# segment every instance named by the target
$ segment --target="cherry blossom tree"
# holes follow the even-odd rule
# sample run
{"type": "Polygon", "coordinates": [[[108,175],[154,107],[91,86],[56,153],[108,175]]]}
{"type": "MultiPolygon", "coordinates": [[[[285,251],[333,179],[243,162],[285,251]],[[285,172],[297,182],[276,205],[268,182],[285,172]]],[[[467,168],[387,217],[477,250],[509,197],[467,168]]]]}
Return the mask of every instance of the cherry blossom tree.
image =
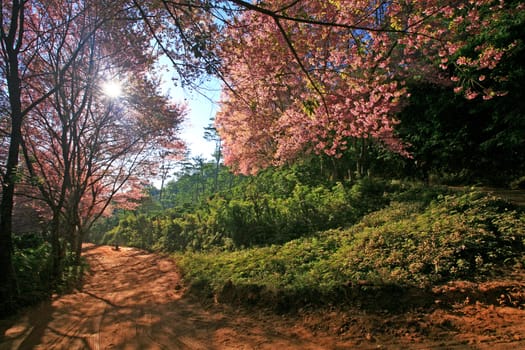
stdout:
{"type": "Polygon", "coordinates": [[[397,153],[407,156],[406,147],[395,135],[396,114],[409,98],[404,86],[408,80],[429,81],[447,86],[469,98],[491,98],[505,92],[494,90],[484,76],[491,75],[493,80],[498,79],[494,69],[503,56],[513,50],[515,43],[499,47],[492,42],[480,42],[472,48],[472,38],[483,36],[484,31],[497,28],[497,24],[516,11],[524,11],[522,2],[484,1],[409,1],[401,2],[379,1],[270,1],[259,5],[237,0],[233,2],[247,9],[232,20],[220,50],[225,88],[216,124],[224,143],[225,163],[244,173],[252,173],[263,167],[290,161],[305,153],[315,152],[340,157],[354,140],[372,140],[397,153]]]}
{"type": "Polygon", "coordinates": [[[15,1],[11,4],[1,4],[2,24],[1,30],[2,50],[2,92],[1,143],[9,146],[7,153],[2,153],[2,199],[0,223],[1,293],[2,307],[11,308],[17,289],[11,258],[13,249],[11,235],[13,205],[16,193],[41,202],[39,209],[49,217],[55,275],[59,274],[60,260],[63,255],[63,240],[69,240],[72,248],[78,252],[83,233],[108,207],[112,199],[123,201],[137,196],[136,184],[142,176],[146,176],[155,160],[149,157],[156,148],[181,150],[182,143],[175,137],[184,114],[184,106],[171,102],[159,92],[157,79],[152,68],[156,58],[155,51],[133,8],[124,2],[103,3],[95,1],[81,0],[64,3],[60,1],[15,1]],[[127,78],[125,95],[117,101],[111,101],[101,93],[101,84],[110,77],[127,78]],[[23,166],[19,162],[21,148],[25,159],[23,166]]]}
{"type": "MultiPolygon", "coordinates": [[[[129,208],[140,198],[145,179],[151,176],[158,160],[154,150],[169,150],[173,153],[179,153],[184,146],[177,137],[178,130],[184,116],[184,106],[172,103],[160,94],[152,65],[156,58],[144,46],[147,41],[143,36],[144,31],[135,23],[117,22],[102,26],[106,30],[96,32],[69,69],[63,73],[64,83],[46,104],[42,104],[29,116],[24,135],[24,153],[31,182],[38,184],[40,194],[51,210],[51,235],[56,246],[55,269],[59,273],[60,258],[65,250],[57,241],[63,237],[79,259],[83,237],[94,221],[106,211],[111,203],[119,202],[129,208]],[[118,91],[107,91],[112,79],[122,79],[122,96],[117,96],[118,91]],[[128,25],[133,28],[119,28],[114,25],[128,25]],[[121,44],[117,47],[112,44],[115,38],[121,44]],[[110,39],[106,33],[111,33],[110,39]]],[[[60,52],[48,52],[48,56],[58,63],[72,54],[62,47],[60,52]]],[[[69,42],[75,48],[76,37],[72,37],[69,42]]],[[[90,14],[89,21],[97,21],[90,14]]]]}
{"type": "MultiPolygon", "coordinates": [[[[2,144],[6,146],[7,152],[1,154],[1,174],[2,194],[0,206],[0,297],[2,301],[0,313],[6,312],[13,308],[15,297],[17,293],[17,285],[11,258],[13,250],[12,237],[12,217],[15,194],[15,187],[20,180],[19,167],[19,153],[22,140],[22,126],[28,113],[54,93],[61,82],[57,84],[35,91],[29,80],[36,76],[42,77],[52,73],[38,63],[41,57],[39,52],[48,42],[53,42],[58,46],[65,45],[65,19],[58,18],[54,9],[63,7],[52,1],[45,2],[21,0],[15,0],[11,2],[0,2],[0,14],[1,18],[0,37],[1,76],[0,83],[3,108],[5,103],[7,110],[2,109],[2,144]]],[[[71,60],[60,67],[61,72],[71,65],[71,60]]],[[[84,40],[88,33],[83,33],[84,40]]]]}

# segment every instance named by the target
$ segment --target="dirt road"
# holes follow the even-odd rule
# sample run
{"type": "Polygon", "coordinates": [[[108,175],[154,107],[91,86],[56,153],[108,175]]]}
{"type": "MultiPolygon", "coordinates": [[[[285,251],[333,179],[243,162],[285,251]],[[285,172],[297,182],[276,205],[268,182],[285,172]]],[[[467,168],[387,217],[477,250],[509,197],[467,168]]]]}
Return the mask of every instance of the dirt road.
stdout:
{"type": "Polygon", "coordinates": [[[4,339],[0,345],[0,349],[167,349],[273,349],[278,348],[301,349],[314,349],[335,348],[339,346],[337,339],[319,342],[310,335],[303,334],[304,329],[299,328],[282,331],[273,323],[261,323],[258,319],[218,306],[207,309],[191,298],[184,296],[184,289],[180,282],[179,273],[171,260],[130,248],[123,248],[116,252],[109,247],[88,246],[83,253],[92,267],[81,290],[61,297],[30,310],[25,315],[3,326],[4,339]]]}
{"type": "Polygon", "coordinates": [[[124,248],[117,252],[108,247],[86,246],[84,254],[91,266],[82,289],[71,294],[58,297],[9,320],[0,321],[0,350],[9,349],[202,349],[208,350],[233,349],[496,349],[525,348],[525,312],[519,307],[497,306],[470,302],[448,310],[438,308],[429,312],[406,313],[401,315],[371,314],[361,311],[350,312],[300,313],[294,316],[280,316],[270,312],[240,310],[223,305],[205,305],[186,295],[175,265],[172,260],[134,249],[124,248]]]}

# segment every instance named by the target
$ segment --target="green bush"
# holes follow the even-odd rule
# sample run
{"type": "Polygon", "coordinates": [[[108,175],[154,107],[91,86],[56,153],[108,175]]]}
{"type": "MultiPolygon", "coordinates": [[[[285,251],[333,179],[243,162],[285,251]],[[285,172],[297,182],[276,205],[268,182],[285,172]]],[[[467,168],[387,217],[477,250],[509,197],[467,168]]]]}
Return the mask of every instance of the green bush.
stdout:
{"type": "Polygon", "coordinates": [[[488,274],[498,266],[515,258],[523,252],[525,233],[525,219],[521,211],[500,200],[474,192],[466,194],[442,196],[422,211],[413,204],[394,203],[387,209],[372,214],[364,219],[351,230],[352,243],[338,251],[336,259],[345,266],[351,279],[367,279],[394,283],[427,286],[437,282],[460,278],[474,278],[488,274]]]}
{"type": "Polygon", "coordinates": [[[503,266],[512,264],[523,255],[525,243],[525,217],[522,210],[496,198],[474,192],[464,194],[438,195],[433,202],[423,201],[394,202],[385,208],[367,215],[351,228],[325,231],[309,237],[304,237],[279,245],[228,252],[215,252],[178,254],[177,258],[188,280],[208,284],[210,290],[219,295],[226,289],[257,290],[261,298],[270,295],[277,304],[281,305],[283,300],[301,303],[331,303],[347,299],[352,287],[361,284],[390,288],[394,286],[426,289],[433,285],[455,279],[474,279],[484,278],[503,266]]]}
{"type": "Polygon", "coordinates": [[[13,259],[13,263],[17,277],[19,301],[17,302],[21,305],[30,305],[42,300],[51,294],[51,261],[50,257],[51,251],[51,246],[47,243],[41,242],[37,245],[32,247],[20,248],[15,248],[13,259]]]}
{"type": "Polygon", "coordinates": [[[119,213],[120,218],[112,228],[102,225],[108,229],[103,236],[97,231],[91,238],[99,237],[97,243],[112,244],[118,241],[122,245],[135,246],[140,248],[166,251],[207,250],[221,247],[226,249],[280,244],[324,230],[351,226],[364,215],[388,204],[390,192],[399,190],[378,179],[365,178],[353,183],[345,182],[306,184],[301,182],[293,171],[269,171],[249,181],[241,183],[229,192],[215,194],[199,206],[189,211],[180,208],[144,213],[139,210],[135,212],[119,213]]]}

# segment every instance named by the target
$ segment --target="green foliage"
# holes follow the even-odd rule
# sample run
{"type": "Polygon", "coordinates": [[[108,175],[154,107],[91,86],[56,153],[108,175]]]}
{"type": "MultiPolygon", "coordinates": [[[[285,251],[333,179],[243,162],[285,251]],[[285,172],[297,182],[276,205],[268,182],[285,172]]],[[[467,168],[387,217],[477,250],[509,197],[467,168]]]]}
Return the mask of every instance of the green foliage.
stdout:
{"type": "Polygon", "coordinates": [[[149,218],[144,214],[140,214],[136,215],[129,215],[120,220],[118,225],[106,233],[102,241],[107,244],[121,244],[124,242],[130,245],[144,249],[150,248],[154,241],[153,235],[154,229],[153,230],[154,221],[149,218]]]}
{"type": "Polygon", "coordinates": [[[77,256],[72,250],[68,250],[66,253],[62,263],[60,280],[56,281],[53,281],[52,287],[52,291],[60,293],[66,293],[70,292],[73,288],[78,288],[82,281],[84,271],[88,269],[87,262],[83,259],[77,260],[77,256]]]}
{"type": "Polygon", "coordinates": [[[378,281],[425,286],[452,279],[463,278],[473,278],[490,273],[501,263],[510,261],[523,252],[525,233],[525,218],[522,212],[515,210],[507,203],[474,192],[461,195],[450,195],[442,196],[420,212],[412,209],[415,204],[394,203],[387,209],[367,216],[351,230],[352,244],[338,252],[336,260],[345,265],[351,273],[349,277],[353,279],[369,279],[378,281]]]}
{"type": "Polygon", "coordinates": [[[61,261],[60,272],[60,276],[54,276],[53,271],[52,249],[51,245],[42,234],[32,233],[17,235],[13,237],[14,248],[13,257],[13,265],[16,278],[16,294],[15,302],[18,307],[26,306],[35,304],[49,298],[52,293],[62,293],[70,291],[72,288],[77,287],[82,278],[83,273],[87,267],[85,261],[81,260],[79,265],[75,254],[70,248],[61,261]]]}
{"type": "Polygon", "coordinates": [[[100,224],[108,231],[102,236],[98,231],[91,235],[91,239],[104,244],[118,244],[165,251],[184,250],[203,250],[220,247],[224,249],[279,244],[326,229],[350,226],[367,213],[387,205],[389,200],[386,192],[391,187],[381,180],[365,178],[355,182],[314,182],[304,183],[294,168],[275,170],[268,170],[253,178],[245,178],[230,190],[219,192],[191,208],[178,206],[167,210],[150,212],[141,210],[120,213],[118,223],[109,228],[107,224],[100,224]]]}
{"type": "Polygon", "coordinates": [[[16,248],[13,257],[13,262],[16,273],[18,285],[18,292],[19,298],[18,303],[21,305],[28,305],[33,304],[45,298],[50,294],[51,288],[51,259],[50,261],[51,245],[42,241],[33,246],[28,246],[21,248],[16,248]]]}
{"type": "Polygon", "coordinates": [[[399,135],[411,145],[409,150],[415,159],[406,163],[407,174],[428,180],[431,174],[442,183],[461,183],[465,184],[480,182],[507,186],[510,179],[522,177],[525,172],[525,90],[523,86],[525,79],[525,16],[524,11],[517,11],[483,27],[479,34],[469,38],[469,44],[456,53],[457,57],[464,56],[474,59],[479,56],[478,48],[482,45],[490,45],[496,48],[506,48],[513,46],[512,50],[505,54],[494,69],[476,69],[455,65],[456,58],[450,60],[449,72],[458,76],[464,89],[470,89],[487,94],[502,95],[487,99],[478,98],[470,100],[454,93],[450,88],[412,80],[407,86],[410,93],[410,100],[398,116],[401,122],[396,128],[399,135]]]}
{"type": "Polygon", "coordinates": [[[59,281],[53,280],[51,255],[52,251],[50,243],[46,242],[41,235],[33,234],[26,234],[14,237],[15,247],[13,257],[13,263],[17,278],[17,304],[21,306],[31,305],[39,302],[47,298],[54,292],[60,293],[69,291],[73,287],[77,286],[86,267],[85,262],[81,260],[81,266],[77,265],[76,255],[70,250],[66,255],[62,261],[61,269],[62,273],[59,281]]]}
{"type": "MultiPolygon", "coordinates": [[[[435,284],[458,278],[474,280],[488,276],[507,265],[516,263],[523,255],[525,244],[525,216],[523,210],[501,200],[476,192],[450,194],[443,192],[432,200],[393,202],[385,208],[366,215],[356,224],[350,228],[324,231],[308,237],[299,238],[280,245],[246,249],[232,252],[178,253],[176,257],[187,278],[208,291],[224,297],[230,290],[257,292],[259,298],[270,298],[277,303],[332,303],[347,301],[352,292],[352,287],[361,283],[374,286],[405,286],[425,289],[435,284]]],[[[440,192],[430,188],[429,193],[440,192]]]]}
{"type": "Polygon", "coordinates": [[[227,168],[222,165],[217,166],[215,163],[206,162],[202,159],[198,158],[191,162],[183,164],[183,168],[177,175],[177,180],[169,181],[161,191],[154,193],[160,202],[162,208],[184,207],[188,209],[199,205],[209,197],[221,191],[229,191],[237,184],[243,181],[243,176],[235,176],[229,172],[227,168]]]}

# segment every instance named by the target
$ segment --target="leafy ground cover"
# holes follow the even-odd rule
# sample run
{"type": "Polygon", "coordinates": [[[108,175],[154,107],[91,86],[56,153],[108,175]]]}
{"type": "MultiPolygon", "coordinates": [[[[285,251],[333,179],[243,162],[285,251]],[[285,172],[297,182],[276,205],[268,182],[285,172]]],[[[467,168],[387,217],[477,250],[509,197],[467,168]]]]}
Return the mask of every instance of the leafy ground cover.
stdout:
{"type": "Polygon", "coordinates": [[[354,304],[366,308],[384,308],[391,309],[410,308],[435,299],[415,297],[427,293],[435,293],[436,287],[451,281],[460,280],[476,282],[489,278],[509,267],[522,268],[525,264],[524,254],[525,240],[525,216],[522,208],[495,196],[472,190],[451,192],[433,189],[417,191],[413,189],[398,193],[387,207],[364,216],[358,223],[348,228],[324,231],[281,244],[228,252],[189,252],[176,254],[176,258],[187,279],[198,293],[226,302],[249,304],[269,305],[280,311],[312,305],[354,304]]]}
{"type": "Polygon", "coordinates": [[[63,257],[61,269],[63,272],[61,278],[57,280],[52,279],[52,274],[51,245],[43,239],[41,235],[28,234],[16,237],[13,257],[13,261],[17,277],[17,291],[15,301],[19,307],[22,307],[35,304],[47,299],[54,293],[66,293],[70,291],[81,283],[84,272],[87,267],[86,263],[82,258],[80,265],[76,264],[75,258],[73,253],[69,252],[63,257]]]}

